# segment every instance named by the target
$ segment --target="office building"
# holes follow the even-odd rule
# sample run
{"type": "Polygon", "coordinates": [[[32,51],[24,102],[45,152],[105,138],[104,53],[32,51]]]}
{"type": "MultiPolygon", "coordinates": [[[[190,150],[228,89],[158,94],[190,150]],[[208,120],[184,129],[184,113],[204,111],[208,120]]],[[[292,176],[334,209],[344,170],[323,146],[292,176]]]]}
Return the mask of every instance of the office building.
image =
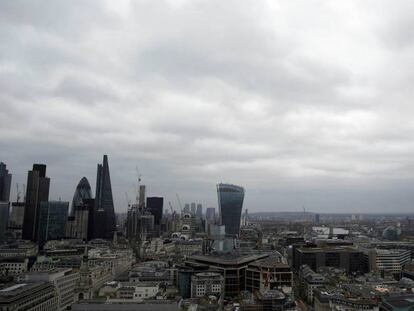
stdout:
{"type": "Polygon", "coordinates": [[[66,235],[66,223],[68,215],[69,202],[56,201],[44,202],[44,201],[40,203],[39,216],[38,242],[40,244],[44,243],[49,240],[54,240],[64,238],[66,235]]]}
{"type": "Polygon", "coordinates": [[[2,162],[0,162],[0,202],[9,202],[10,198],[10,191],[12,176],[7,169],[5,164],[2,162]]]}
{"type": "Polygon", "coordinates": [[[215,209],[214,207],[210,207],[206,209],[206,219],[208,223],[214,223],[215,219],[215,209]]]}
{"type": "Polygon", "coordinates": [[[266,258],[253,262],[249,264],[246,270],[246,289],[251,292],[259,291],[263,293],[264,291],[276,289],[284,287],[292,289],[293,287],[293,274],[289,265],[285,262],[283,258],[279,256],[272,256],[267,258],[266,258]]]}
{"type": "Polygon", "coordinates": [[[74,210],[72,215],[68,217],[66,235],[68,237],[81,239],[85,241],[88,241],[92,239],[94,230],[93,227],[93,215],[95,204],[95,199],[87,199],[83,198],[81,203],[75,206],[74,210]]]}
{"type": "Polygon", "coordinates": [[[203,217],[203,215],[202,204],[197,204],[196,209],[196,216],[198,219],[202,219],[203,217]]]}
{"type": "Polygon", "coordinates": [[[42,164],[34,164],[32,170],[28,172],[27,186],[26,196],[26,200],[22,233],[22,238],[28,240],[36,241],[38,236],[39,213],[40,203],[48,201],[49,195],[50,179],[46,175],[46,165],[42,164]]]}
{"type": "Polygon", "coordinates": [[[71,208],[70,215],[73,216],[75,209],[75,207],[81,205],[85,199],[92,199],[92,193],[90,185],[86,177],[83,177],[79,182],[76,188],[73,198],[71,208]]]}
{"type": "Polygon", "coordinates": [[[219,183],[217,186],[218,201],[220,217],[220,224],[225,226],[227,234],[238,235],[240,230],[241,216],[245,191],[244,188],[235,185],[219,183]]]}
{"type": "Polygon", "coordinates": [[[298,271],[302,265],[307,265],[314,271],[318,271],[319,268],[324,267],[335,267],[344,269],[349,274],[355,273],[360,274],[367,272],[366,261],[363,252],[354,248],[348,247],[326,247],[322,248],[316,247],[294,247],[293,252],[293,266],[296,271],[298,271]]]}
{"type": "Polygon", "coordinates": [[[154,216],[154,225],[156,226],[160,226],[163,214],[163,201],[164,201],[163,197],[147,197],[146,202],[146,210],[154,216]]]}
{"type": "Polygon", "coordinates": [[[59,310],[58,296],[54,287],[52,284],[44,282],[37,282],[33,283],[26,283],[8,284],[0,286],[0,310],[31,310],[54,311],[59,310]]]}
{"type": "Polygon", "coordinates": [[[9,222],[9,226],[14,229],[22,229],[24,219],[25,203],[23,202],[12,202],[11,206],[11,210],[9,222]]]}
{"type": "Polygon", "coordinates": [[[9,219],[9,202],[1,202],[0,200],[0,242],[2,242],[5,240],[5,236],[8,225],[9,219]]]}
{"type": "Polygon", "coordinates": [[[222,254],[206,255],[197,255],[187,256],[186,263],[192,265],[196,264],[205,266],[212,270],[220,271],[224,278],[224,297],[237,297],[240,293],[240,291],[246,290],[246,270],[249,264],[253,263],[255,261],[268,257],[268,254],[262,254],[246,255],[234,253],[220,253],[222,254]]]}
{"type": "Polygon", "coordinates": [[[31,272],[25,275],[26,281],[33,282],[47,282],[52,283],[55,287],[57,292],[59,304],[59,308],[55,310],[64,310],[70,307],[75,300],[75,291],[76,285],[79,280],[79,273],[72,269],[64,269],[63,268],[46,271],[31,272]]]}
{"type": "Polygon", "coordinates": [[[194,216],[196,213],[196,203],[194,202],[193,201],[190,205],[190,211],[194,216]]]}
{"type": "Polygon", "coordinates": [[[95,199],[94,222],[94,238],[112,238],[113,234],[116,229],[115,215],[111,184],[108,161],[107,155],[103,155],[103,164],[98,164],[97,169],[96,194],[95,199]]]}
{"type": "Polygon", "coordinates": [[[404,267],[406,265],[411,262],[411,254],[410,250],[402,249],[369,249],[365,251],[366,262],[368,261],[370,271],[383,271],[395,274],[400,274],[404,267]]]}
{"type": "Polygon", "coordinates": [[[182,212],[189,213],[190,213],[190,205],[189,204],[185,204],[182,212]]]}
{"type": "Polygon", "coordinates": [[[224,291],[224,280],[223,276],[219,273],[213,272],[201,272],[195,274],[191,276],[191,298],[198,298],[206,296],[215,295],[221,295],[224,291]]]}

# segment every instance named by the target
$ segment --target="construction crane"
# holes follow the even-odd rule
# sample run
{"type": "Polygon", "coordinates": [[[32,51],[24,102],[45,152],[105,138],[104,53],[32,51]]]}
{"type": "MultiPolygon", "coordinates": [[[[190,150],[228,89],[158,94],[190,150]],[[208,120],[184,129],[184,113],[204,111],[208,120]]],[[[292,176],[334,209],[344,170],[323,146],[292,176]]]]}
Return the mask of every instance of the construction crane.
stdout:
{"type": "Polygon", "coordinates": [[[139,202],[139,191],[141,179],[141,175],[139,171],[137,165],[136,168],[137,179],[136,194],[136,202],[137,206],[139,202]]]}
{"type": "Polygon", "coordinates": [[[172,205],[170,201],[168,202],[171,212],[172,215],[174,212],[173,206],[172,205]]]}
{"type": "Polygon", "coordinates": [[[131,205],[131,201],[129,199],[128,194],[129,193],[125,192],[125,195],[128,207],[132,206],[131,205]]]}
{"type": "Polygon", "coordinates": [[[21,192],[19,190],[19,185],[20,184],[16,183],[16,197],[17,195],[16,200],[18,204],[20,199],[20,194],[21,192]]]}

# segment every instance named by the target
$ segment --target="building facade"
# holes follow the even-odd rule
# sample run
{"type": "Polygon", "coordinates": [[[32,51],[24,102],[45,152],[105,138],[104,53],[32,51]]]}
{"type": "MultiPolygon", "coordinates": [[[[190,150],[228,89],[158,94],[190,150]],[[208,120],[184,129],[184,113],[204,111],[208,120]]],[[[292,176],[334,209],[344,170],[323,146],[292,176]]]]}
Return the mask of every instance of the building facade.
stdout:
{"type": "Polygon", "coordinates": [[[116,227],[114,207],[111,184],[108,161],[107,155],[103,155],[103,164],[98,164],[97,169],[96,194],[95,196],[94,223],[94,238],[112,238],[116,227]]]}
{"type": "Polygon", "coordinates": [[[220,217],[220,221],[221,225],[225,225],[225,229],[227,234],[238,235],[240,230],[241,216],[242,210],[245,191],[244,188],[235,185],[218,183],[217,187],[218,201],[220,217]]]}
{"type": "Polygon", "coordinates": [[[50,179],[46,175],[46,165],[42,164],[34,164],[32,170],[28,172],[28,173],[25,210],[24,215],[24,219],[22,231],[22,238],[28,240],[36,241],[38,237],[39,211],[41,202],[47,202],[49,197],[50,179]]]}
{"type": "Polygon", "coordinates": [[[66,223],[68,214],[69,202],[58,201],[54,201],[44,202],[44,201],[40,203],[39,215],[38,234],[38,240],[40,244],[41,244],[49,240],[63,239],[66,235],[66,223]]]}

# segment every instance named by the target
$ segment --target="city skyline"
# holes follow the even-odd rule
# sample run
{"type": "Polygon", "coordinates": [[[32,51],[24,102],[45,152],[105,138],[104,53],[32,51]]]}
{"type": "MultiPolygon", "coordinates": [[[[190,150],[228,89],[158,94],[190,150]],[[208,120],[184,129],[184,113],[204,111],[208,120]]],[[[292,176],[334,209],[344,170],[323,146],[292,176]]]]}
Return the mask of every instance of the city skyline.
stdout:
{"type": "Polygon", "coordinates": [[[177,208],[176,193],[186,202],[201,201],[205,207],[218,205],[213,186],[219,181],[243,185],[247,190],[244,206],[251,211],[301,211],[303,207],[314,212],[409,212],[413,210],[414,160],[413,129],[411,96],[413,53],[412,19],[413,3],[408,1],[393,3],[386,1],[318,1],[316,5],[305,1],[246,1],[242,3],[230,1],[90,1],[78,7],[62,0],[40,5],[11,0],[0,3],[1,31],[7,43],[0,47],[0,120],[0,158],[13,174],[12,199],[16,197],[15,183],[25,184],[27,172],[33,163],[46,163],[51,180],[50,198],[70,201],[79,179],[85,175],[95,188],[94,164],[104,153],[111,157],[113,193],[117,212],[126,211],[125,190],[133,197],[137,166],[153,195],[162,195],[177,208]]]}

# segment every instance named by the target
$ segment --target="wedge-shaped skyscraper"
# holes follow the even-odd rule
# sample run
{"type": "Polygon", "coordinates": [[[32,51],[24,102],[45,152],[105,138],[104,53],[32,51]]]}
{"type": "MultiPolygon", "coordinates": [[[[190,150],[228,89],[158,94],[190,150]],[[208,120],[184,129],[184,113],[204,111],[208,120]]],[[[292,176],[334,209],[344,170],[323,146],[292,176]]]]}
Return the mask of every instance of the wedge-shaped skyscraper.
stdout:
{"type": "Polygon", "coordinates": [[[112,238],[113,234],[116,229],[114,206],[111,185],[108,161],[107,155],[103,155],[103,164],[98,164],[97,169],[96,194],[95,199],[95,207],[93,215],[94,219],[94,238],[112,238]]]}
{"type": "Polygon", "coordinates": [[[219,183],[217,185],[218,201],[221,225],[225,225],[225,230],[226,234],[238,235],[240,228],[241,216],[245,191],[243,187],[237,186],[236,185],[219,183]]]}

